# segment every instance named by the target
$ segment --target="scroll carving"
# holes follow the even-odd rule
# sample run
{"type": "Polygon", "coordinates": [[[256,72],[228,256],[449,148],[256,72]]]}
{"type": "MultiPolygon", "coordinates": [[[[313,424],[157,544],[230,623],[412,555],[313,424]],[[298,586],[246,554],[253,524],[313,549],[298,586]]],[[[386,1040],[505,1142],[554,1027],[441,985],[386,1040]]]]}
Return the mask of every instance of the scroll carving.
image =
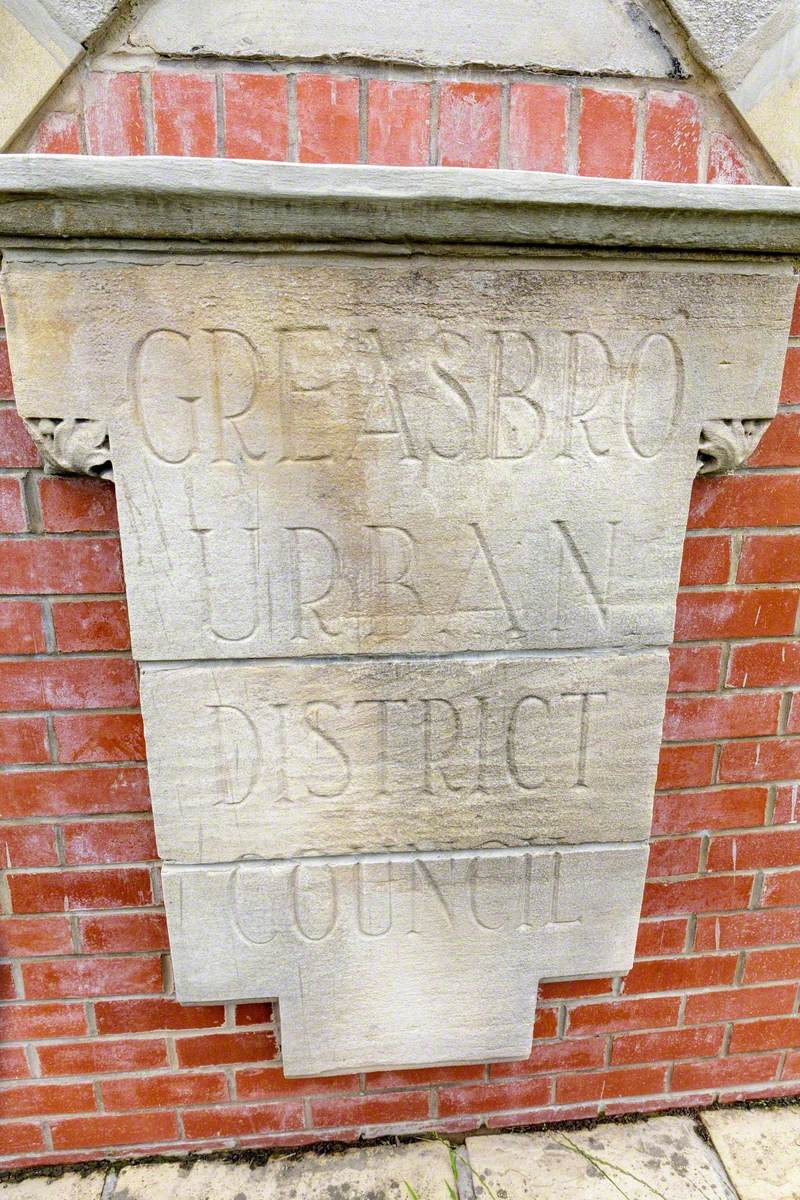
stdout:
{"type": "Polygon", "coordinates": [[[702,428],[698,456],[696,473],[700,475],[715,474],[733,470],[742,465],[755,450],[770,423],[770,419],[717,419],[705,422],[702,428]]]}
{"type": "Polygon", "coordinates": [[[27,419],[25,423],[43,459],[46,472],[52,474],[83,474],[111,480],[113,476],[108,430],[104,422],[90,419],[70,418],[55,420],[47,418],[27,419]]]}

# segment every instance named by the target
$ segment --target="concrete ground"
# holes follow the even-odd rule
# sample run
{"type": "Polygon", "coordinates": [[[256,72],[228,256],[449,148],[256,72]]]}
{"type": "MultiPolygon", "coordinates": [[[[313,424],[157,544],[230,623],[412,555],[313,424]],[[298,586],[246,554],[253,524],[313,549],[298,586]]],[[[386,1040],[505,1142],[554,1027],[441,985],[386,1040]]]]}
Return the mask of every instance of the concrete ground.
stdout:
{"type": "Polygon", "coordinates": [[[621,1200],[800,1200],[800,1105],[707,1111],[698,1118],[669,1115],[620,1123],[608,1122],[588,1128],[528,1133],[485,1134],[468,1137],[464,1145],[427,1140],[349,1150],[333,1154],[302,1153],[272,1156],[256,1165],[217,1157],[200,1158],[187,1167],[178,1162],[122,1164],[84,1173],[65,1171],[62,1175],[0,1179],[0,1200],[621,1200]]]}

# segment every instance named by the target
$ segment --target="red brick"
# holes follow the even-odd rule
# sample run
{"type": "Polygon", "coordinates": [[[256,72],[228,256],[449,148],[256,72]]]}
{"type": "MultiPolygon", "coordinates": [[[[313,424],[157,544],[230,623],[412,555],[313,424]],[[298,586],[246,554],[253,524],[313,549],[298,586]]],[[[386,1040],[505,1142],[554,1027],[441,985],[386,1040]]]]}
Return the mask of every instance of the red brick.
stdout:
{"type": "Polygon", "coordinates": [[[793,633],[797,612],[798,592],[789,590],[772,589],[756,591],[738,591],[683,593],[678,595],[675,629],[675,639],[679,641],[708,640],[723,638],[774,637],[793,633]]]}
{"type": "Polygon", "coordinates": [[[80,1043],[62,1043],[38,1047],[38,1056],[43,1075],[91,1075],[103,1073],[146,1070],[168,1066],[166,1042],[161,1039],[130,1039],[114,1041],[99,1041],[80,1043]]]}
{"type": "Polygon", "coordinates": [[[604,1065],[606,1043],[605,1038],[586,1038],[576,1040],[534,1045],[532,1053],[527,1060],[493,1064],[490,1071],[492,1079],[512,1078],[545,1073],[550,1074],[562,1071],[572,1071],[600,1067],[604,1065]]]}
{"type": "Polygon", "coordinates": [[[274,1036],[270,1031],[258,1031],[204,1034],[196,1037],[185,1037],[176,1039],[177,1060],[181,1067],[211,1066],[228,1063],[251,1062],[275,1059],[277,1052],[274,1036]]]}
{"type": "Polygon", "coordinates": [[[662,915],[680,912],[720,911],[746,908],[752,889],[752,878],[748,876],[722,875],[714,877],[689,880],[647,881],[645,888],[642,915],[662,915]]]}
{"type": "Polygon", "coordinates": [[[800,911],[755,911],[749,912],[697,918],[695,935],[695,947],[698,951],[728,949],[800,941],[800,911]]]}
{"type": "Polygon", "coordinates": [[[794,582],[800,580],[800,535],[781,534],[783,535],[753,535],[744,538],[737,576],[737,582],[745,583],[762,582],[771,583],[794,582]]]}
{"type": "Polygon", "coordinates": [[[68,919],[62,916],[42,917],[15,917],[5,916],[0,924],[0,954],[9,957],[31,957],[41,955],[68,954],[73,951],[72,937],[68,919]]]}
{"type": "Polygon", "coordinates": [[[357,78],[312,74],[300,74],[297,79],[296,91],[298,140],[298,155],[301,162],[354,163],[359,161],[359,82],[357,78]]]}
{"type": "Polygon", "coordinates": [[[5,1000],[17,999],[16,983],[10,964],[0,964],[0,999],[5,1000]]]}
{"type": "Polygon", "coordinates": [[[556,1008],[549,1008],[541,1004],[537,1006],[535,1014],[533,1032],[534,1038],[551,1038],[557,1035],[558,1013],[556,1008]]]}
{"type": "Polygon", "coordinates": [[[727,676],[727,685],[735,687],[760,687],[800,685],[800,646],[796,641],[786,642],[759,642],[731,647],[727,676]]]}
{"type": "Polygon", "coordinates": [[[800,693],[795,692],[792,696],[786,727],[786,732],[791,734],[800,733],[800,703],[798,699],[800,693]]]}
{"type": "Polygon", "coordinates": [[[772,817],[772,825],[794,824],[798,818],[798,802],[800,798],[800,782],[777,787],[772,817]]]}
{"type": "Polygon", "coordinates": [[[179,1137],[176,1115],[171,1112],[149,1112],[116,1116],[104,1114],[95,1116],[60,1120],[51,1122],[53,1145],[56,1150],[83,1148],[93,1150],[101,1150],[106,1147],[134,1145],[148,1145],[175,1140],[179,1137]]]}
{"type": "Polygon", "coordinates": [[[648,863],[648,877],[653,878],[662,878],[675,875],[683,875],[697,873],[699,866],[701,843],[700,838],[676,838],[651,842],[648,863]]]}
{"type": "Polygon", "coordinates": [[[0,816],[11,819],[39,815],[59,815],[148,811],[150,806],[146,770],[140,767],[127,768],[95,768],[18,772],[6,776],[3,791],[0,795],[0,816]]]}
{"type": "Polygon", "coordinates": [[[18,1047],[11,1047],[0,1045],[0,1079],[20,1079],[30,1077],[30,1072],[24,1050],[18,1047]]]}
{"type": "Polygon", "coordinates": [[[706,957],[694,957],[648,960],[636,962],[631,971],[623,978],[622,991],[625,995],[640,993],[683,990],[728,984],[733,982],[738,959],[737,955],[715,955],[706,957]]]}
{"type": "Polygon", "coordinates": [[[792,1009],[796,990],[788,986],[771,987],[738,987],[715,992],[697,993],[687,997],[684,1019],[686,1025],[716,1023],[775,1014],[789,1013],[792,1009]]]}
{"type": "Polygon", "coordinates": [[[98,716],[58,716],[53,721],[58,750],[58,760],[63,763],[133,761],[145,761],[145,747],[141,716],[137,714],[106,714],[98,716]]]}
{"type": "Polygon", "coordinates": [[[578,151],[578,171],[580,175],[613,178],[629,178],[633,177],[636,129],[635,98],[628,93],[584,88],[581,92],[578,151]]]}
{"type": "Polygon", "coordinates": [[[695,97],[687,93],[675,91],[650,91],[646,104],[643,167],[643,179],[673,182],[696,183],[699,179],[699,158],[701,134],[701,120],[699,104],[695,97]]]}
{"type": "Polygon", "coordinates": [[[800,475],[764,474],[732,475],[698,477],[694,487],[688,525],[690,529],[753,526],[788,526],[800,524],[800,475]]]}
{"type": "MultiPolygon", "coordinates": [[[[423,1120],[429,1116],[429,1094],[425,1091],[410,1091],[360,1097],[313,1100],[310,1105],[311,1113],[311,1124],[315,1127],[362,1126],[423,1120]]],[[[440,1112],[443,1117],[449,1114],[447,1092],[440,1091],[440,1112]]]]}
{"type": "Polygon", "coordinates": [[[623,1068],[602,1072],[561,1076],[556,1079],[556,1099],[558,1103],[567,1103],[593,1099],[617,1098],[623,1096],[636,1096],[660,1093],[665,1091],[666,1067],[643,1067],[623,1068]]]}
{"type": "Polygon", "coordinates": [[[753,1057],[741,1057],[717,1059],[703,1063],[681,1063],[674,1066],[670,1088],[674,1091],[683,1091],[706,1087],[717,1088],[725,1085],[736,1084],[740,1085],[767,1081],[775,1078],[780,1059],[778,1054],[753,1057]]]}
{"type": "Polygon", "coordinates": [[[61,959],[39,962],[23,963],[22,970],[26,997],[30,999],[68,998],[82,996],[100,996],[160,992],[163,985],[160,959],[156,956],[144,957],[61,959]]]}
{"type": "Polygon", "coordinates": [[[214,157],[217,151],[216,82],[214,75],[193,73],[156,71],[151,75],[155,153],[160,155],[214,157]]]}
{"type": "Polygon", "coordinates": [[[0,1153],[4,1154],[23,1153],[31,1153],[45,1149],[43,1134],[40,1127],[30,1123],[16,1122],[0,1123],[0,1153]]]}
{"type": "Polygon", "coordinates": [[[279,75],[228,72],[223,74],[223,100],[225,132],[225,152],[228,157],[237,158],[282,161],[286,159],[288,152],[288,121],[287,76],[279,75]]]}
{"type": "Polygon", "coordinates": [[[0,654],[31,654],[43,652],[46,647],[40,603],[33,601],[5,601],[0,604],[0,654]]]}
{"type": "Polygon", "coordinates": [[[79,122],[77,114],[65,112],[52,112],[38,125],[31,152],[54,154],[81,154],[79,122]]]}
{"type": "Polygon", "coordinates": [[[800,870],[782,872],[765,876],[762,900],[762,906],[789,906],[800,905],[800,870]]]}
{"type": "Polygon", "coordinates": [[[782,1074],[783,1079],[795,1079],[800,1077],[800,1053],[796,1052],[787,1055],[785,1060],[784,1067],[782,1074]]]}
{"type": "Polygon", "coordinates": [[[141,76],[137,73],[96,73],[89,76],[84,100],[87,153],[97,155],[141,155],[146,153],[145,125],[141,94],[141,76]]]}
{"type": "Polygon", "coordinates": [[[795,295],[795,299],[790,328],[790,336],[800,336],[800,287],[799,285],[795,295]]]}
{"type": "Polygon", "coordinates": [[[271,1005],[262,1003],[246,1003],[236,1005],[235,1014],[235,1024],[239,1026],[260,1025],[272,1021],[274,1016],[271,1005]]]}
{"type": "Polygon", "coordinates": [[[141,912],[101,915],[79,918],[80,944],[82,950],[88,953],[121,953],[154,950],[168,950],[168,940],[164,914],[153,912],[141,912]]]}
{"type": "Polygon", "coordinates": [[[302,1129],[304,1125],[304,1112],[302,1103],[284,1103],[260,1105],[256,1104],[188,1110],[183,1115],[184,1130],[189,1139],[205,1139],[225,1137],[240,1137],[248,1135],[261,1135],[267,1132],[283,1132],[302,1129]]]}
{"type": "Polygon", "coordinates": [[[121,821],[97,821],[67,824],[64,828],[64,851],[66,864],[90,864],[133,863],[157,859],[154,830],[151,818],[139,818],[121,821]]]}
{"type": "Polygon", "coordinates": [[[439,162],[444,166],[489,168],[499,166],[500,130],[500,103],[501,89],[497,83],[445,82],[441,85],[439,108],[439,162]]]}
{"type": "Polygon", "coordinates": [[[411,166],[428,164],[430,147],[430,84],[377,79],[370,79],[368,85],[367,159],[370,164],[411,166]]]}
{"type": "Polygon", "coordinates": [[[714,758],[714,745],[696,745],[694,746],[662,746],[660,751],[657,781],[657,787],[662,789],[704,786],[711,783],[714,758]]]}
{"type": "Polygon", "coordinates": [[[65,1037],[80,1037],[89,1033],[83,1004],[52,1004],[29,1004],[5,1005],[0,1011],[0,1025],[2,1029],[3,1039],[8,1041],[46,1039],[65,1037]]]}
{"type": "Polygon", "coordinates": [[[0,397],[7,398],[13,396],[13,384],[11,372],[8,345],[4,335],[0,340],[0,397]]]}
{"type": "Polygon", "coordinates": [[[287,1097],[307,1096],[334,1093],[359,1092],[359,1076],[354,1074],[319,1078],[286,1078],[280,1065],[275,1067],[249,1069],[236,1072],[236,1090],[238,1098],[243,1100],[262,1099],[280,1099],[287,1097]]]}
{"type": "Polygon", "coordinates": [[[766,982],[776,980],[796,980],[800,974],[800,946],[789,947],[785,946],[766,950],[751,950],[746,954],[742,982],[746,984],[766,982]]]}
{"type": "Polygon", "coordinates": [[[729,1048],[729,1054],[735,1054],[774,1049],[781,1050],[800,1046],[800,1016],[745,1022],[733,1026],[729,1048]]]}
{"type": "Polygon", "coordinates": [[[680,580],[681,586],[723,584],[728,582],[730,570],[731,552],[731,545],[729,536],[713,535],[687,538],[684,544],[680,580]]]}
{"type": "Polygon", "coordinates": [[[138,704],[138,692],[135,666],[131,660],[118,658],[67,659],[54,658],[0,662],[0,708],[11,710],[40,710],[127,707],[138,704]]]}
{"type": "Polygon", "coordinates": [[[118,530],[118,525],[115,489],[113,484],[105,480],[88,478],[68,478],[44,475],[39,482],[40,501],[44,530],[51,532],[103,532],[118,530]]]}
{"type": "Polygon", "coordinates": [[[664,997],[616,1000],[572,1007],[568,1015],[568,1033],[570,1037],[592,1033],[607,1033],[673,1026],[677,1020],[680,1003],[679,998],[664,997]]]}
{"type": "Polygon", "coordinates": [[[746,787],[704,791],[691,794],[660,794],[655,797],[652,835],[683,832],[689,833],[705,830],[744,828],[763,825],[769,791],[763,787],[746,787]]]}
{"type": "Polygon", "coordinates": [[[32,764],[49,762],[49,753],[46,725],[43,718],[27,718],[1,717],[0,722],[0,764],[32,764]]]}
{"type": "Polygon", "coordinates": [[[118,593],[124,590],[119,540],[112,537],[94,539],[86,538],[61,540],[37,537],[29,539],[19,538],[0,544],[0,575],[4,580],[4,587],[9,594],[45,594],[118,593]]]}
{"type": "Polygon", "coordinates": [[[631,1034],[613,1037],[611,1064],[616,1065],[656,1062],[717,1055],[721,1050],[724,1033],[723,1027],[709,1027],[669,1030],[661,1033],[631,1034]]]}
{"type": "Polygon", "coordinates": [[[750,782],[792,779],[800,775],[800,738],[773,739],[762,741],[749,741],[724,744],[719,765],[719,778],[721,782],[750,782]]]}
{"type": "Polygon", "coordinates": [[[701,645],[697,646],[673,646],[670,647],[670,672],[668,690],[674,692],[708,691],[716,688],[719,680],[721,657],[721,647],[701,645]]]}
{"type": "Polygon", "coordinates": [[[0,1111],[20,1117],[96,1111],[96,1106],[92,1087],[90,1083],[70,1084],[37,1083],[8,1087],[0,1090],[0,1111]]]}
{"type": "Polygon", "coordinates": [[[139,1033],[160,1030],[177,1030],[219,1027],[224,1023],[225,1015],[224,1008],[220,1005],[191,1006],[178,1004],[173,998],[158,997],[158,998],[100,1001],[95,1004],[95,1014],[98,1033],[102,1035],[139,1033]]]}
{"type": "Polygon", "coordinates": [[[685,947],[688,921],[686,917],[666,920],[648,921],[641,921],[639,926],[636,947],[636,957],[646,957],[679,954],[685,947]]]}
{"type": "Polygon", "coordinates": [[[744,158],[735,143],[724,134],[717,134],[712,141],[709,151],[707,174],[707,183],[739,185],[753,183],[752,174],[744,158]]]}
{"type": "MultiPolygon", "coordinates": [[[[40,462],[38,452],[23,422],[13,407],[0,408],[0,466],[13,469],[36,467],[40,462]]],[[[4,341],[0,346],[5,347],[4,341]]]]}
{"type": "Polygon", "coordinates": [[[800,403],[800,347],[788,347],[786,354],[780,396],[780,402],[787,405],[800,403]]]}
{"type": "Polygon", "coordinates": [[[208,1072],[201,1074],[173,1074],[157,1075],[145,1078],[126,1078],[102,1081],[101,1092],[104,1108],[110,1111],[166,1107],[176,1105],[193,1105],[223,1102],[230,1100],[225,1074],[208,1072]]]}
{"type": "Polygon", "coordinates": [[[610,977],[590,980],[561,981],[542,983],[539,987],[539,997],[544,1000],[583,998],[596,995],[610,994],[613,981],[610,977]]]}
{"type": "Polygon", "coordinates": [[[123,650],[130,649],[130,637],[126,603],[122,600],[59,601],[51,604],[57,648],[61,653],[123,650]]]}
{"type": "Polygon", "coordinates": [[[151,903],[152,899],[150,876],[146,868],[127,867],[122,869],[86,870],[65,870],[55,873],[9,874],[8,885],[13,909],[16,913],[61,912],[88,909],[127,907],[151,903]]]}
{"type": "Polygon", "coordinates": [[[569,89],[562,85],[524,82],[511,84],[509,105],[508,164],[510,169],[562,172],[566,171],[566,150],[569,97],[569,89]]]}
{"type": "Polygon", "coordinates": [[[748,466],[755,467],[785,466],[789,467],[800,466],[800,413],[789,410],[777,414],[772,420],[753,454],[748,458],[748,466]]]}
{"type": "Polygon", "coordinates": [[[31,824],[27,825],[4,825],[0,827],[0,859],[5,867],[47,866],[58,865],[58,854],[54,828],[43,824],[31,824]]]}
{"type": "Polygon", "coordinates": [[[781,697],[779,693],[760,693],[752,695],[742,694],[730,696],[667,698],[663,735],[665,741],[676,741],[757,736],[777,732],[781,697]]]}
{"type": "Polygon", "coordinates": [[[27,528],[27,520],[24,508],[20,479],[8,476],[0,476],[0,533],[6,533],[11,534],[24,532],[27,528]]]}
{"type": "Polygon", "coordinates": [[[734,870],[745,870],[795,865],[800,861],[800,829],[789,831],[785,830],[746,834],[739,833],[732,836],[713,838],[709,846],[707,872],[734,870]]]}

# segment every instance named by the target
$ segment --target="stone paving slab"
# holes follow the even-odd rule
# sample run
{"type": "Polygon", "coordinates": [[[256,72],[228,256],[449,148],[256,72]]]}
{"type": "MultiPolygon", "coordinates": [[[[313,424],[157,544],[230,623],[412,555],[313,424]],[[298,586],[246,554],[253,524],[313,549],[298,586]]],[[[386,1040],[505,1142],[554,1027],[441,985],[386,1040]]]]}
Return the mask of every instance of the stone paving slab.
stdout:
{"type": "Polygon", "coordinates": [[[452,1200],[448,1185],[454,1185],[448,1150],[443,1144],[430,1142],[355,1150],[333,1155],[305,1154],[296,1158],[274,1158],[254,1168],[245,1163],[234,1163],[211,1159],[197,1161],[189,1170],[177,1163],[132,1165],[121,1169],[112,1200],[412,1200],[412,1191],[417,1200],[452,1200]]]}
{"type": "Polygon", "coordinates": [[[28,1179],[0,1181],[0,1200],[100,1200],[106,1180],[108,1171],[94,1171],[88,1174],[81,1174],[74,1171],[68,1171],[58,1176],[33,1176],[28,1179]]]}
{"type": "Polygon", "coordinates": [[[709,1111],[702,1115],[702,1120],[741,1200],[800,1200],[800,1107],[791,1107],[709,1111]]]}
{"type": "Polygon", "coordinates": [[[475,1137],[467,1139],[468,1157],[474,1175],[475,1200],[621,1200],[736,1200],[736,1196],[710,1148],[697,1135],[692,1119],[667,1116],[630,1124],[607,1124],[589,1130],[475,1137]]]}

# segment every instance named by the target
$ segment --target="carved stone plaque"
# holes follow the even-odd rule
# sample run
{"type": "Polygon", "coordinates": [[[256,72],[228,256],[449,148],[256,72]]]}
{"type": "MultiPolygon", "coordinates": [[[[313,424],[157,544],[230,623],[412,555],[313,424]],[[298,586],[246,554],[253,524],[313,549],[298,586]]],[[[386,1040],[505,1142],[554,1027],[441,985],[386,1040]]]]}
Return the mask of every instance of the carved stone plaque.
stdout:
{"type": "Polygon", "coordinates": [[[278,998],[285,1072],[296,1075],[526,1056],[538,980],[625,971],[631,963],[639,914],[678,576],[690,489],[696,471],[737,465],[775,411],[794,289],[791,271],[780,263],[544,254],[518,248],[315,245],[311,218],[306,246],[264,245],[239,252],[165,247],[10,248],[4,255],[2,290],[18,404],[52,469],[112,475],[116,484],[134,652],[139,661],[151,784],[178,999],[190,1002],[278,998]]]}

